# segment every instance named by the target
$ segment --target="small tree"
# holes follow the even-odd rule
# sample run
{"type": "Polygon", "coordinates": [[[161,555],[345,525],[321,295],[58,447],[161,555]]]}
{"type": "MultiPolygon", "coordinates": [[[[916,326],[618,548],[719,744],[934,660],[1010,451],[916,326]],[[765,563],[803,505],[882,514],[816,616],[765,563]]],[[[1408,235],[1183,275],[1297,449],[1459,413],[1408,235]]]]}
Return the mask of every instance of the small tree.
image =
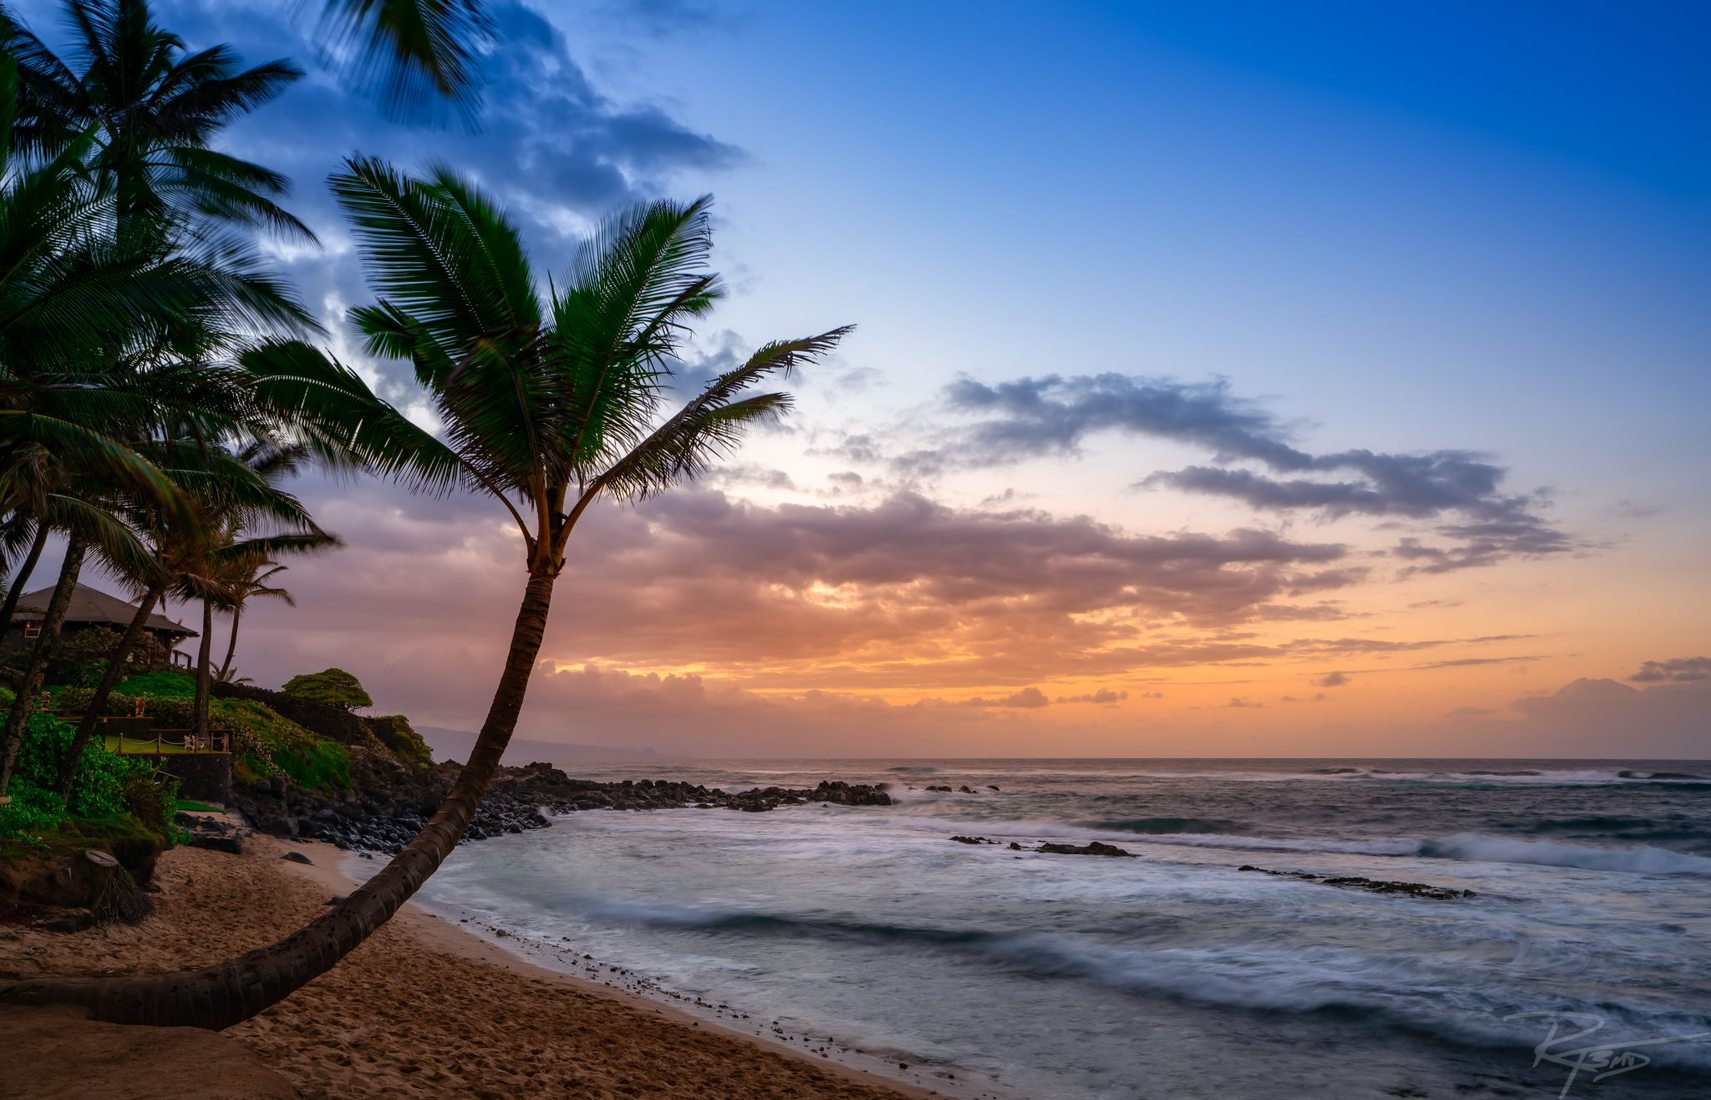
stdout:
{"type": "Polygon", "coordinates": [[[302,674],[294,677],[283,686],[284,693],[295,698],[338,706],[346,710],[370,707],[374,703],[354,675],[337,668],[330,668],[318,673],[302,674]]]}

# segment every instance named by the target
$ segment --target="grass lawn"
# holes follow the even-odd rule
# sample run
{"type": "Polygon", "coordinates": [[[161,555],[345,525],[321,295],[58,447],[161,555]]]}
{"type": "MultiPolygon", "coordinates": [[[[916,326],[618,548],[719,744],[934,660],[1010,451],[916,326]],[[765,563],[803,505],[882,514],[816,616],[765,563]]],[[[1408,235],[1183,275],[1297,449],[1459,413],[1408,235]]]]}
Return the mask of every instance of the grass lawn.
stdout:
{"type": "MultiPolygon", "coordinates": [[[[123,752],[128,755],[133,754],[153,755],[157,752],[156,743],[152,740],[143,740],[138,738],[126,737],[123,752]]],[[[162,755],[189,754],[183,746],[162,741],[157,751],[162,755]]],[[[119,752],[119,739],[115,736],[105,736],[104,741],[107,752],[119,752]]]]}

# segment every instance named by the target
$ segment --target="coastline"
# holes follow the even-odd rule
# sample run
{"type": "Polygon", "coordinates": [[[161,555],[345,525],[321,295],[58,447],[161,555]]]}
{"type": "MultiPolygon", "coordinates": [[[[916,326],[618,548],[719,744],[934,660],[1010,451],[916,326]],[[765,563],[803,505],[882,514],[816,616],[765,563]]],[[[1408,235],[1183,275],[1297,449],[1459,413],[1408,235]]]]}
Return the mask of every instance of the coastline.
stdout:
{"type": "MultiPolygon", "coordinates": [[[[538,1095],[757,1097],[810,1096],[873,1100],[942,1095],[734,1028],[625,988],[540,965],[410,903],[340,965],[279,1005],[220,1034],[284,1077],[305,1097],[508,1097],[538,1095]]],[[[147,971],[209,962],[289,931],[355,883],[344,862],[354,857],[330,845],[255,836],[240,856],[182,847],[161,857],[155,912],[136,927],[117,925],[70,935],[10,926],[0,928],[0,972],[11,974],[147,971]],[[314,862],[305,866],[280,857],[299,850],[314,862]]],[[[41,1075],[61,1067],[31,1066],[31,1082],[0,1080],[0,1095],[40,1095],[41,1075]]],[[[176,1067],[154,1067],[148,1054],[133,1068],[140,1081],[199,1065],[179,1052],[176,1067]]],[[[18,1029],[25,1016],[6,1017],[0,1028],[18,1029]]],[[[195,1091],[193,1082],[173,1080],[172,1088],[195,1091]]],[[[96,1057],[85,1042],[76,1057],[96,1057]]]]}

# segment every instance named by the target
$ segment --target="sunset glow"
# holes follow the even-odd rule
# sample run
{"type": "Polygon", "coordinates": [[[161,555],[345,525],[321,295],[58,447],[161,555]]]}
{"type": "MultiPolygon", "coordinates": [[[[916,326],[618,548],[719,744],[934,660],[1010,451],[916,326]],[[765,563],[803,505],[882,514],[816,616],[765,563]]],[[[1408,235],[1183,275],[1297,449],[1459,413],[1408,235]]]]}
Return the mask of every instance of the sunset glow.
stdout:
{"type": "MultiPolygon", "coordinates": [[[[1704,748],[1711,532],[1707,186],[1704,85],[1668,84],[1698,18],[1685,8],[1641,26],[1612,10],[1540,42],[1522,8],[1486,13],[1476,33],[1436,29],[1428,72],[1401,14],[1347,6],[1330,36],[1257,7],[1227,21],[1130,5],[758,7],[629,46],[636,25],[595,4],[546,10],[501,3],[494,10],[512,50],[492,59],[492,121],[482,133],[401,131],[324,75],[232,129],[228,140],[298,180],[292,203],[327,247],[273,251],[329,325],[334,348],[410,408],[404,370],[364,359],[341,314],[366,294],[353,247],[320,182],[337,157],[357,147],[410,163],[459,158],[517,212],[545,270],[562,266],[570,238],[624,200],[714,191],[730,299],[679,382],[686,393],[762,334],[858,322],[835,361],[795,380],[796,412],[709,479],[630,511],[603,504],[578,532],[521,735],[694,754],[872,755],[1690,755],[1704,748]],[[722,76],[805,37],[841,42],[834,56],[791,68],[788,90],[722,76]]],[[[514,533],[489,501],[420,499],[375,482],[305,484],[302,494],[347,549],[290,567],[299,607],[255,610],[243,672],[270,684],[337,650],[381,703],[436,726],[474,728],[521,583],[514,533]]],[[[274,4],[164,4],[188,38],[231,41],[246,55],[313,52],[274,4]]]]}

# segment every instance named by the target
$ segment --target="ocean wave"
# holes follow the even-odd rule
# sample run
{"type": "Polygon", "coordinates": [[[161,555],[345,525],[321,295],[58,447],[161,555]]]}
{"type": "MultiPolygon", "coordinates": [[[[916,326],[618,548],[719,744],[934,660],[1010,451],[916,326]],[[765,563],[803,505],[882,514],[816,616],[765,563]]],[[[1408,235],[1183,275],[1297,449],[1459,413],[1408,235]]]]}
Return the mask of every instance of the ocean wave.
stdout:
{"type": "Polygon", "coordinates": [[[1615,847],[1576,845],[1465,833],[1442,838],[1351,841],[1316,838],[1296,839],[1204,834],[1184,834],[1155,837],[1154,844],[1269,851],[1428,858],[1470,862],[1523,864],[1630,873],[1711,875],[1711,858],[1647,845],[1615,847]]]}
{"type": "Polygon", "coordinates": [[[1362,781],[1444,785],[1465,784],[1469,785],[1584,786],[1611,785],[1629,787],[1655,784],[1688,789],[1711,784],[1711,776],[1691,772],[1580,768],[1543,769],[1525,768],[1449,768],[1430,770],[1337,766],[1312,769],[1290,775],[1273,775],[1274,780],[1310,778],[1337,782],[1362,781]]]}
{"type": "Polygon", "coordinates": [[[1655,874],[1686,874],[1711,876],[1711,858],[1651,846],[1597,847],[1495,837],[1476,834],[1462,834],[1447,838],[1422,841],[1416,854],[1424,857],[1466,861],[1528,864],[1589,870],[1655,874]]]}
{"type": "MultiPolygon", "coordinates": [[[[1482,1046],[1528,1046],[1537,1041],[1536,1027],[1503,1021],[1504,1015],[1547,1008],[1502,985],[1466,985],[1424,959],[1403,955],[1376,955],[1332,946],[1305,946],[1282,950],[1258,944],[1234,944],[1205,947],[1120,946],[1032,931],[924,926],[633,901],[607,901],[599,909],[607,918],[645,926],[747,936],[802,938],[944,951],[1036,977],[1084,982],[1123,992],[1254,1012],[1343,1015],[1482,1046]]],[[[1600,1005],[1613,1021],[1645,1029],[1707,1023],[1703,1018],[1684,1020],[1679,1013],[1657,1014],[1637,1005],[1600,1005]]]]}

